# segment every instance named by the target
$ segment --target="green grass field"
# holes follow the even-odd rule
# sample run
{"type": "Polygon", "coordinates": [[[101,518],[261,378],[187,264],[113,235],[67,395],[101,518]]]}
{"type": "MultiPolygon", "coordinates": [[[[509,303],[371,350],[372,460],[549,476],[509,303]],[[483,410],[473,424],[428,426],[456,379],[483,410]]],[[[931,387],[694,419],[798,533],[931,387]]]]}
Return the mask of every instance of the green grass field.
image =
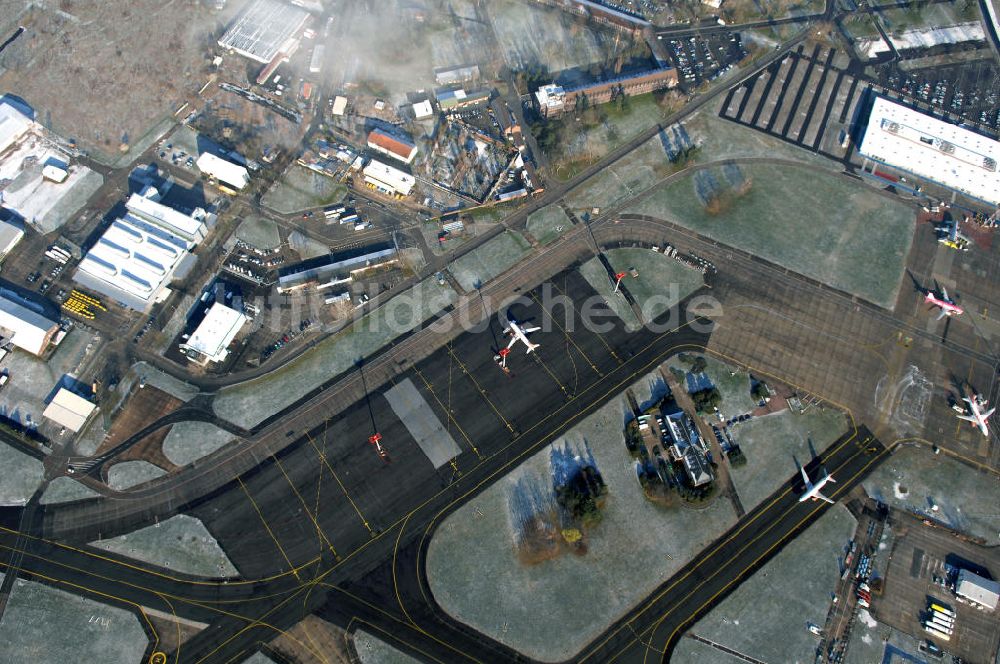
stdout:
{"type": "Polygon", "coordinates": [[[727,182],[722,169],[702,169],[667,184],[645,200],[629,208],[628,212],[650,215],[673,221],[716,240],[746,251],[885,307],[891,307],[896,297],[911,244],[915,221],[914,211],[903,204],[881,196],[874,190],[816,170],[769,164],[741,165],[742,174],[753,182],[746,194],[733,199],[731,190],[724,189],[717,213],[711,214],[699,197],[697,188],[704,190],[706,179],[721,183],[727,182]]]}

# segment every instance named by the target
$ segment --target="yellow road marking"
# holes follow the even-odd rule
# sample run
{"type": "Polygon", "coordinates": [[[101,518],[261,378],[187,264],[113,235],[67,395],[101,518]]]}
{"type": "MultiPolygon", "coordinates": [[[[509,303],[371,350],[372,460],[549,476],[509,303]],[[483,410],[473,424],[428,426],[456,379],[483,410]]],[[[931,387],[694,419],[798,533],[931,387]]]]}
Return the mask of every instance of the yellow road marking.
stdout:
{"type": "MultiPolygon", "coordinates": [[[[598,338],[608,351],[613,358],[620,363],[622,363],[621,359],[611,346],[604,339],[602,334],[596,334],[598,338]]],[[[551,281],[552,285],[563,295],[569,298],[568,294],[553,281],[551,281]]]]}
{"type": "Polygon", "coordinates": [[[530,296],[548,315],[550,320],[562,331],[565,338],[568,342],[574,346],[581,355],[589,364],[592,369],[600,376],[604,375],[596,366],[586,353],[580,347],[566,330],[557,320],[550,310],[546,308],[542,302],[532,292],[530,296]]]}
{"type": "MultiPolygon", "coordinates": [[[[365,527],[371,533],[372,529],[366,519],[340,479],[327,459],[325,453],[320,450],[311,436],[306,431],[305,435],[323,463],[325,465],[340,487],[344,495],[352,506],[365,527]]],[[[326,437],[324,434],[324,441],[326,437]]]]}
{"type": "Polygon", "coordinates": [[[310,519],[315,527],[319,537],[326,545],[336,558],[338,555],[335,549],[318,522],[318,509],[315,517],[310,510],[306,502],[290,478],[277,457],[272,455],[273,460],[299,500],[306,514],[310,519]]]}
{"type": "Polygon", "coordinates": [[[462,369],[465,375],[468,376],[479,392],[481,396],[487,403],[497,416],[512,433],[514,428],[493,403],[486,394],[486,390],[482,388],[473,375],[455,353],[449,342],[446,346],[448,352],[454,359],[462,369]]]}
{"type": "Polygon", "coordinates": [[[248,490],[241,477],[237,476],[237,480],[256,511],[262,523],[284,559],[295,575],[296,579],[300,578],[298,573],[275,536],[271,530],[270,527],[255,501],[248,490]]]}
{"type": "Polygon", "coordinates": [[[432,386],[420,370],[414,367],[414,371],[422,381],[435,400],[441,408],[450,422],[453,423],[479,459],[483,459],[478,449],[452,414],[450,409],[443,404],[432,386]]]}

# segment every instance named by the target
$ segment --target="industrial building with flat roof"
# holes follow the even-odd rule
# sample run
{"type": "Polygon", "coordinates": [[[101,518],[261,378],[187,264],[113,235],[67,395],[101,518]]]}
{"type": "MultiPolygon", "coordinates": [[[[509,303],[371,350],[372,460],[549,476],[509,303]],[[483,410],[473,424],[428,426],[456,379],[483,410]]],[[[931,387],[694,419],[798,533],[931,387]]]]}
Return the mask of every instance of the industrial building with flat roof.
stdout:
{"type": "Polygon", "coordinates": [[[438,85],[445,86],[459,84],[471,80],[478,79],[480,75],[479,65],[473,64],[452,67],[438,68],[434,69],[435,80],[438,85]]]}
{"type": "Polygon", "coordinates": [[[0,155],[1,155],[37,126],[35,122],[12,104],[0,97],[0,155]]]}
{"type": "Polygon", "coordinates": [[[475,91],[468,91],[460,88],[458,89],[445,89],[435,91],[435,97],[440,107],[444,111],[450,111],[471,106],[488,101],[491,95],[491,90],[486,89],[475,91]]]}
{"type": "Polygon", "coordinates": [[[205,237],[207,222],[210,216],[200,209],[188,216],[154,200],[155,190],[147,186],[146,195],[133,194],[126,203],[127,212],[124,217],[113,221],[83,258],[73,278],[82,285],[108,296],[134,310],[147,311],[155,303],[165,298],[169,291],[167,287],[194,246],[205,237]]]}
{"type": "Polygon", "coordinates": [[[0,261],[23,239],[24,235],[23,227],[17,221],[0,219],[0,261]]]}
{"type": "Polygon", "coordinates": [[[956,586],[956,594],[967,599],[975,604],[994,611],[1000,600],[1000,583],[983,577],[965,569],[959,571],[956,586]]]}
{"type": "Polygon", "coordinates": [[[415,179],[412,175],[376,159],[372,159],[363,169],[364,180],[369,185],[385,194],[394,195],[408,196],[415,184],[415,179]]]}
{"type": "Polygon", "coordinates": [[[417,146],[407,138],[392,135],[381,129],[374,129],[368,134],[367,143],[368,147],[382,154],[393,157],[402,161],[407,164],[411,163],[417,154],[417,146]]]}
{"type": "Polygon", "coordinates": [[[914,175],[992,205],[1000,205],[1000,172],[996,169],[1000,156],[1000,142],[881,97],[875,97],[864,134],[858,148],[859,153],[868,159],[914,175]]]}
{"type": "Polygon", "coordinates": [[[298,34],[305,25],[310,15],[305,9],[287,4],[279,0],[253,0],[235,20],[218,42],[221,47],[232,50],[244,56],[263,64],[271,63],[280,53],[290,54],[297,45],[298,34]]]}
{"type": "Polygon", "coordinates": [[[386,242],[316,257],[278,270],[279,279],[277,288],[279,292],[287,292],[331,278],[338,277],[346,282],[352,272],[386,264],[397,260],[397,248],[394,242],[386,242]]]}
{"type": "Polygon", "coordinates": [[[43,412],[43,416],[74,432],[79,432],[98,408],[94,403],[65,388],[60,388],[43,412]]]}
{"type": "Polygon", "coordinates": [[[249,182],[249,173],[245,167],[219,157],[206,151],[199,156],[196,163],[199,169],[205,174],[215,178],[220,182],[231,187],[236,190],[242,190],[249,182]]]}
{"type": "MultiPolygon", "coordinates": [[[[59,330],[58,323],[37,310],[29,307],[27,302],[19,298],[13,293],[0,290],[0,336],[17,347],[36,356],[41,356],[52,342],[59,330]]],[[[41,305],[33,305],[40,309],[41,305]]]]}
{"type": "Polygon", "coordinates": [[[186,341],[180,344],[180,348],[191,361],[204,366],[212,362],[221,362],[227,359],[229,346],[248,319],[245,314],[218,302],[214,302],[202,320],[186,341]]]}

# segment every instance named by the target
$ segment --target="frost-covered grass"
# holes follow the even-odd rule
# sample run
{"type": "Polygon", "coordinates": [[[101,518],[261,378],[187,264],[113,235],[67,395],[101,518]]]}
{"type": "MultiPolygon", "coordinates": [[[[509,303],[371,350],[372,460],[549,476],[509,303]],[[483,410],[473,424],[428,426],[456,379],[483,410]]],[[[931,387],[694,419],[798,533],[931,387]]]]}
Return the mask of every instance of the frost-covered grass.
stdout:
{"type": "Polygon", "coordinates": [[[280,244],[280,238],[277,225],[273,220],[257,215],[248,215],[240,224],[235,233],[237,238],[254,246],[263,249],[277,248],[280,244]]]}
{"type": "Polygon", "coordinates": [[[905,446],[898,449],[869,475],[863,483],[868,494],[896,508],[931,516],[950,525],[955,529],[984,539],[995,546],[1000,530],[1000,485],[993,476],[974,471],[943,453],[938,455],[923,447],[905,446]],[[932,511],[932,505],[937,505],[938,511],[932,511]]]}
{"type": "MultiPolygon", "coordinates": [[[[702,286],[703,280],[701,273],[682,266],[679,262],[660,253],[644,248],[609,249],[605,254],[615,271],[628,273],[621,283],[632,295],[640,307],[645,322],[652,321],[702,286]],[[630,269],[635,268],[639,275],[636,279],[631,276],[630,269]]],[[[581,274],[631,331],[638,329],[641,323],[621,293],[616,293],[612,282],[602,262],[594,257],[579,267],[581,274]]]]}
{"type": "MultiPolygon", "coordinates": [[[[819,639],[808,631],[808,622],[823,626],[829,608],[831,595],[840,576],[840,562],[844,547],[853,534],[857,522],[844,506],[836,505],[828,511],[691,628],[691,632],[766,662],[781,662],[785,664],[812,664],[819,639]]],[[[705,650],[694,648],[691,639],[681,639],[672,661],[683,662],[702,662],[694,655],[705,650]]],[[[718,654],[711,661],[727,662],[718,654]]]]}
{"type": "Polygon", "coordinates": [[[166,474],[164,470],[146,461],[138,460],[121,462],[113,465],[108,472],[108,485],[112,488],[118,490],[124,490],[131,487],[162,476],[166,474]]]}
{"type": "Polygon", "coordinates": [[[310,208],[332,204],[342,199],[347,191],[346,187],[323,175],[294,163],[285,173],[261,198],[261,204],[281,214],[291,214],[310,208]]]}
{"type": "MultiPolygon", "coordinates": [[[[637,480],[634,465],[623,443],[623,423],[629,408],[624,398],[615,398],[552,444],[589,447],[609,490],[601,522],[587,533],[587,553],[579,555],[567,554],[529,566],[518,562],[508,504],[509,492],[521,478],[549,479],[550,446],[525,460],[502,479],[447,518],[433,536],[427,555],[428,579],[435,598],[450,615],[536,659],[556,662],[570,657],[663,582],[736,521],[729,501],[715,500],[704,511],[682,508],[661,509],[646,499],[637,480]]],[[[639,401],[646,401],[659,376],[652,373],[633,387],[639,401]]]]}
{"type": "Polygon", "coordinates": [[[147,637],[135,616],[126,610],[80,597],[74,594],[38,583],[17,579],[0,625],[0,662],[42,664],[68,662],[139,662],[148,643],[147,637]]]}
{"type": "Polygon", "coordinates": [[[97,493],[88,487],[69,477],[57,477],[49,483],[40,501],[43,504],[66,502],[99,496],[97,493]]]}
{"type": "Polygon", "coordinates": [[[915,219],[914,209],[901,202],[883,197],[873,189],[834,174],[783,165],[755,163],[739,167],[750,189],[740,196],[720,184],[727,180],[721,168],[700,169],[668,183],[627,211],[667,219],[716,240],[741,249],[885,307],[893,305],[901,283],[903,267],[911,246],[915,219]],[[823,214],[809,216],[818,209],[823,214]]]}
{"type": "Polygon", "coordinates": [[[518,233],[514,231],[507,231],[454,261],[447,268],[466,292],[474,290],[479,283],[484,284],[519,262],[530,251],[530,243],[518,233]]]}
{"type": "MultiPolygon", "coordinates": [[[[670,360],[670,367],[686,372],[685,386],[689,393],[705,387],[710,383],[718,389],[721,399],[720,412],[728,419],[752,411],[757,405],[751,394],[750,376],[744,371],[736,371],[734,367],[711,356],[705,355],[706,368],[702,374],[690,374],[691,364],[675,357],[670,360]]],[[[688,357],[693,360],[697,356],[689,353],[688,357]]]]}
{"type": "Polygon", "coordinates": [[[24,505],[42,482],[44,469],[41,461],[18,450],[4,442],[0,442],[0,491],[0,505],[24,505]]]}
{"type": "Polygon", "coordinates": [[[540,244],[545,245],[555,240],[571,228],[573,224],[561,207],[556,204],[551,204],[529,215],[527,222],[527,232],[540,244]]]}
{"type": "Polygon", "coordinates": [[[417,660],[393,647],[369,632],[358,629],[353,636],[356,650],[361,664],[417,664],[417,660]]]}
{"type": "Polygon", "coordinates": [[[816,452],[820,453],[849,430],[849,423],[843,411],[814,407],[801,414],[786,410],[758,417],[733,425],[730,429],[733,438],[740,446],[747,460],[746,465],[732,468],[730,474],[745,509],[749,511],[779,488],[798,472],[795,461],[804,466],[811,460],[809,445],[810,439],[816,452]]]}
{"type": "Polygon", "coordinates": [[[209,423],[203,422],[180,422],[173,425],[164,440],[162,448],[165,455],[173,464],[184,466],[218,449],[233,439],[233,435],[227,431],[209,423]]]}
{"type": "Polygon", "coordinates": [[[225,577],[236,576],[238,572],[212,536],[199,519],[181,514],[160,523],[109,539],[91,542],[92,546],[150,563],[190,574],[211,577],[225,577]]]}
{"type": "Polygon", "coordinates": [[[441,286],[432,278],[422,282],[409,291],[398,295],[377,310],[346,327],[289,363],[260,378],[223,389],[214,400],[213,407],[218,415],[240,426],[249,428],[287,407],[316,387],[353,367],[358,359],[369,356],[394,338],[412,329],[458,299],[455,291],[449,285],[441,286]]]}

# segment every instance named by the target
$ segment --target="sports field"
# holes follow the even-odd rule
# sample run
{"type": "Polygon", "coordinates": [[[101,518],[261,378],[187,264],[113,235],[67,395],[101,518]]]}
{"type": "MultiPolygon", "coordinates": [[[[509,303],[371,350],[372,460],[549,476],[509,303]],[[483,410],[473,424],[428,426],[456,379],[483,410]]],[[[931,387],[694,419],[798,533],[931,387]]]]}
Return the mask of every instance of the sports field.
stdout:
{"type": "Polygon", "coordinates": [[[915,210],[872,189],[818,169],[756,163],[740,165],[738,175],[729,167],[699,169],[666,185],[627,211],[671,220],[718,241],[746,251],[884,307],[893,306],[903,275],[903,267],[911,246],[915,222],[915,210]],[[737,186],[730,184],[739,176],[746,193],[739,194],[737,186]]]}

